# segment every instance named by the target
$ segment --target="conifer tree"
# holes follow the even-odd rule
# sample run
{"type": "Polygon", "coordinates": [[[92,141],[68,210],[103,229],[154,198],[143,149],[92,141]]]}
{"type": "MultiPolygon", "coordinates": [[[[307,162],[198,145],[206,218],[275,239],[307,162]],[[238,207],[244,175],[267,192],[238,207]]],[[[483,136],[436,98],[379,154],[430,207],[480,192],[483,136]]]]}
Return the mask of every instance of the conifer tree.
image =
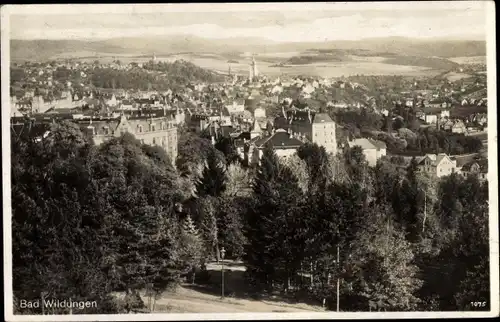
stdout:
{"type": "Polygon", "coordinates": [[[203,245],[198,230],[195,225],[193,221],[188,214],[184,220],[180,234],[180,247],[179,256],[182,267],[183,273],[189,273],[191,276],[191,283],[194,283],[196,274],[196,270],[202,265],[203,255],[203,245]]]}
{"type": "Polygon", "coordinates": [[[200,197],[207,196],[211,196],[218,197],[225,191],[226,187],[226,173],[225,166],[221,164],[214,152],[208,154],[207,163],[203,171],[202,176],[199,182],[196,187],[198,196],[200,197]]]}
{"type": "Polygon", "coordinates": [[[310,180],[310,187],[312,194],[317,187],[317,186],[329,182],[331,172],[330,167],[331,167],[328,156],[324,147],[321,147],[316,144],[307,143],[298,149],[297,153],[300,158],[306,162],[310,180]]]}
{"type": "Polygon", "coordinates": [[[298,185],[298,181],[289,168],[280,164],[278,159],[271,147],[265,147],[253,186],[256,205],[248,213],[247,233],[248,245],[246,251],[246,261],[248,265],[248,273],[258,282],[269,289],[277,282],[288,284],[287,278],[291,278],[300,261],[295,252],[293,239],[300,226],[293,223],[293,218],[298,217],[298,206],[301,199],[302,191],[298,185]]]}

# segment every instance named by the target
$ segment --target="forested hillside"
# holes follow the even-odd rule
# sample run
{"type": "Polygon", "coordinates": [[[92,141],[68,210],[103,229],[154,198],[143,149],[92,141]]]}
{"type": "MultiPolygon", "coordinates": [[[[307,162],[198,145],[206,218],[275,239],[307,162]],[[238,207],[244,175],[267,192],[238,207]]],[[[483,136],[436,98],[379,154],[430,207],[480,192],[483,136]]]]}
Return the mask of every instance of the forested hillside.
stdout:
{"type": "MultiPolygon", "coordinates": [[[[18,299],[36,299],[48,294],[52,297],[100,301],[98,311],[86,309],[74,313],[110,313],[131,311],[132,306],[114,297],[117,291],[132,295],[150,286],[157,295],[181,282],[182,277],[193,278],[204,272],[204,264],[219,257],[221,246],[227,250],[226,258],[243,258],[247,268],[246,283],[254,296],[279,292],[295,294],[298,299],[309,298],[334,310],[338,284],[340,311],[489,310],[489,288],[488,184],[471,175],[466,179],[456,174],[435,181],[416,172],[415,160],[406,169],[382,159],[374,170],[368,166],[359,148],[348,149],[336,156],[327,155],[324,149],[310,144],[301,147],[295,156],[286,161],[279,159],[269,147],[265,149],[261,163],[255,170],[239,165],[237,154],[223,139],[214,146],[207,140],[182,130],[178,164],[190,165],[177,170],[162,150],[143,145],[128,134],[99,146],[91,144],[75,125],[64,122],[52,124],[48,135],[40,141],[33,132],[27,131],[12,137],[12,216],[14,296],[18,299]],[[471,307],[471,302],[486,301],[486,307],[471,307]]],[[[145,306],[139,301],[134,306],[145,306]]]]}

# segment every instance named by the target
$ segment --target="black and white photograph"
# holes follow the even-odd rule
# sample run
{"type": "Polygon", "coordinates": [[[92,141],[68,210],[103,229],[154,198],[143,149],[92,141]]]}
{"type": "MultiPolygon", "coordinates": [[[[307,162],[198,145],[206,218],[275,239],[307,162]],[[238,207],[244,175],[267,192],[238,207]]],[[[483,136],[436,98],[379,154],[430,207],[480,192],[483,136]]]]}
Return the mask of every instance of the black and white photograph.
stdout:
{"type": "Polygon", "coordinates": [[[373,2],[129,4],[72,4],[6,5],[1,7],[2,156],[4,257],[4,305],[6,321],[205,320],[461,317],[494,317],[499,315],[498,203],[495,7],[494,1],[407,1],[403,2],[373,2]]]}

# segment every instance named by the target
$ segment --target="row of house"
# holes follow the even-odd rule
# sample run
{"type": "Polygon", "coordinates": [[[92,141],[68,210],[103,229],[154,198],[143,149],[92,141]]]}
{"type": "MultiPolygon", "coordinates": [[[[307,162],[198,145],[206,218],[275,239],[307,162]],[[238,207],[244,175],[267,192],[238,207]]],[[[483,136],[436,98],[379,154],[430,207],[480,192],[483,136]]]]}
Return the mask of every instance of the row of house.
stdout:
{"type": "Polygon", "coordinates": [[[84,133],[97,145],[99,145],[109,140],[120,136],[125,133],[131,133],[144,144],[161,147],[169,156],[174,165],[178,152],[177,124],[174,115],[166,115],[160,110],[155,113],[145,114],[127,114],[123,113],[96,117],[72,114],[74,115],[54,116],[51,117],[43,116],[34,117],[30,119],[23,118],[11,118],[11,127],[14,132],[21,131],[25,128],[24,124],[28,121],[33,123],[39,127],[46,128],[43,132],[46,137],[50,124],[56,119],[66,119],[78,125],[84,133]]]}
{"type": "Polygon", "coordinates": [[[438,178],[456,173],[461,174],[466,177],[473,175],[477,176],[481,180],[487,180],[488,172],[488,164],[487,160],[474,160],[463,165],[464,166],[458,167],[456,159],[443,153],[438,154],[427,154],[424,156],[417,158],[418,170],[429,174],[434,177],[438,178]]]}

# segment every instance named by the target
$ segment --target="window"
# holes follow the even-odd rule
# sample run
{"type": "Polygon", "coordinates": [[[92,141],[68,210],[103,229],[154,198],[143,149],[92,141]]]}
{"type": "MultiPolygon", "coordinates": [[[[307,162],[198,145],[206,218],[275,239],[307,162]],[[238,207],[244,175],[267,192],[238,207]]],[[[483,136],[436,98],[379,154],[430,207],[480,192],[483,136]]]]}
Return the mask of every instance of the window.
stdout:
{"type": "Polygon", "coordinates": [[[143,132],[143,128],[142,125],[138,125],[139,133],[142,133],[143,132]]]}
{"type": "Polygon", "coordinates": [[[150,124],[151,131],[155,131],[155,124],[150,124]]]}
{"type": "Polygon", "coordinates": [[[164,130],[165,128],[165,122],[162,122],[161,125],[161,130],[164,130]]]}
{"type": "Polygon", "coordinates": [[[144,142],[145,144],[144,139],[142,139],[140,140],[141,144],[144,144],[144,142]]]}
{"type": "Polygon", "coordinates": [[[154,137],[152,140],[152,144],[155,145],[156,144],[156,140],[154,137]]]}
{"type": "Polygon", "coordinates": [[[103,126],[103,131],[105,135],[108,135],[109,133],[109,128],[105,126],[104,128],[103,126]]]}

